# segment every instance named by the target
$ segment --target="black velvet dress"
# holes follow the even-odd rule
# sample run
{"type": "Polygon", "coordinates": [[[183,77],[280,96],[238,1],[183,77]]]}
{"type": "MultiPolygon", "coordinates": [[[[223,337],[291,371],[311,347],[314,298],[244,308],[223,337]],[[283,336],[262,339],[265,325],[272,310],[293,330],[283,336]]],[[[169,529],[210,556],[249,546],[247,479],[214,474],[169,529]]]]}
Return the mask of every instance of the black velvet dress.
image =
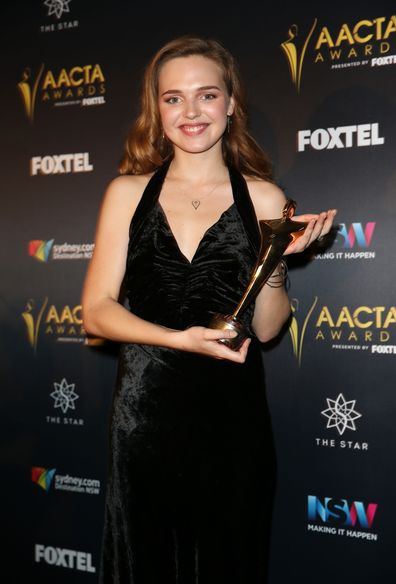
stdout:
{"type": "MultiPolygon", "coordinates": [[[[100,583],[108,584],[265,584],[268,559],[269,535],[275,472],[275,463],[259,344],[253,340],[244,365],[161,347],[133,344],[121,344],[117,386],[114,395],[111,425],[111,456],[107,494],[100,583]]],[[[234,202],[206,232],[191,262],[180,251],[158,200],[167,167],[163,166],[149,181],[132,221],[127,261],[126,288],[131,310],[143,319],[176,329],[197,325],[206,325],[214,312],[231,313],[242,295],[256,259],[259,236],[256,219],[245,180],[239,172],[229,169],[234,202]]],[[[246,325],[251,324],[253,305],[242,315],[246,325]]]]}

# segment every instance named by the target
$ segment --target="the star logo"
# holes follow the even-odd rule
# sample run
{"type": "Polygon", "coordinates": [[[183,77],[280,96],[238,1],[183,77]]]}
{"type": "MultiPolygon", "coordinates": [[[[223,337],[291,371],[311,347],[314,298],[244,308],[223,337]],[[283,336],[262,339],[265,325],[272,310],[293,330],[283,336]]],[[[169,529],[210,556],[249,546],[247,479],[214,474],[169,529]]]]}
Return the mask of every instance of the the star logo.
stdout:
{"type": "Polygon", "coordinates": [[[326,399],[328,407],[320,413],[328,419],[326,428],[331,428],[335,427],[340,435],[342,435],[346,429],[356,431],[355,419],[356,420],[363,416],[355,410],[356,400],[346,401],[342,393],[334,400],[328,398],[326,399]]]}
{"type": "Polygon", "coordinates": [[[60,408],[64,414],[70,409],[75,410],[75,401],[80,397],[74,392],[75,384],[68,384],[67,380],[64,377],[60,383],[55,382],[54,385],[55,390],[49,395],[55,400],[54,408],[60,408]]]}
{"type": "Polygon", "coordinates": [[[69,14],[70,10],[69,5],[72,0],[45,0],[44,5],[48,7],[48,16],[55,15],[59,19],[64,12],[69,14]]]}

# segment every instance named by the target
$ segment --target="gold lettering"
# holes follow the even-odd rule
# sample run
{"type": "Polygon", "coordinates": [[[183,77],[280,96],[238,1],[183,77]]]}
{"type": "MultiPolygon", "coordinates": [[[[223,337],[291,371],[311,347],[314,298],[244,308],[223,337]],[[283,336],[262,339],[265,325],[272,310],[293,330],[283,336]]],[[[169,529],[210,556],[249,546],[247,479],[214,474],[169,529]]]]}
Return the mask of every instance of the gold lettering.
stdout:
{"type": "Polygon", "coordinates": [[[316,337],[314,338],[317,340],[324,340],[325,337],[324,336],[322,332],[322,331],[319,330],[317,333],[316,337]]]}
{"type": "Polygon", "coordinates": [[[72,98],[74,96],[73,91],[73,89],[72,88],[68,88],[65,93],[64,97],[67,98],[72,98]]]}
{"type": "Polygon", "coordinates": [[[376,328],[381,328],[382,326],[382,314],[385,310],[385,307],[383,306],[378,306],[373,308],[373,312],[375,313],[375,324],[376,328]]]}
{"type": "Polygon", "coordinates": [[[93,69],[90,81],[90,83],[93,83],[98,80],[102,82],[105,82],[105,79],[100,66],[99,64],[95,64],[93,69]]]}
{"type": "Polygon", "coordinates": [[[335,50],[330,50],[330,54],[331,60],[338,59],[340,59],[341,55],[341,49],[333,49],[335,50]]]}
{"type": "Polygon", "coordinates": [[[327,27],[323,27],[319,35],[318,40],[315,47],[315,50],[319,49],[322,44],[328,44],[329,47],[334,47],[334,43],[331,37],[327,27]]]}
{"type": "Polygon", "coordinates": [[[84,78],[81,76],[80,78],[76,78],[76,74],[80,74],[83,72],[83,68],[78,66],[74,67],[70,70],[70,75],[71,83],[73,86],[77,86],[81,85],[84,81],[84,78]]]}
{"type": "Polygon", "coordinates": [[[83,320],[82,319],[82,306],[80,305],[78,305],[74,307],[72,313],[73,317],[73,321],[75,324],[82,325],[83,320]]]}
{"type": "Polygon", "coordinates": [[[315,327],[320,327],[323,322],[327,322],[328,323],[330,327],[334,327],[334,323],[327,306],[324,306],[322,309],[315,327]]]}
{"type": "Polygon", "coordinates": [[[343,24],[341,28],[335,44],[335,46],[339,46],[343,41],[347,41],[351,46],[355,42],[349,28],[347,24],[343,24]]]}
{"type": "Polygon", "coordinates": [[[84,95],[84,88],[80,87],[78,87],[76,91],[76,96],[79,97],[83,97],[84,95]]]}
{"type": "Polygon", "coordinates": [[[362,306],[358,308],[353,312],[353,320],[357,327],[362,328],[368,328],[368,327],[373,325],[373,321],[371,320],[366,321],[368,322],[362,322],[358,319],[361,313],[372,314],[373,310],[370,308],[366,306],[362,306]]]}
{"type": "Polygon", "coordinates": [[[390,324],[395,324],[396,322],[396,309],[395,307],[391,307],[385,319],[385,321],[383,327],[384,329],[388,328],[390,324]]]}
{"type": "Polygon", "coordinates": [[[353,321],[348,308],[344,306],[341,310],[339,316],[335,325],[338,329],[343,323],[349,324],[348,325],[352,328],[356,327],[353,321]]]}
{"type": "Polygon", "coordinates": [[[334,340],[340,340],[341,338],[342,331],[340,330],[332,330],[331,333],[331,338],[334,340]]]}
{"type": "Polygon", "coordinates": [[[368,44],[369,45],[365,45],[364,50],[364,54],[365,56],[370,55],[372,55],[372,50],[373,46],[368,44]]]}
{"type": "Polygon", "coordinates": [[[385,20],[385,17],[379,17],[373,21],[376,25],[376,40],[380,40],[382,37],[382,25],[385,20]]]}
{"type": "Polygon", "coordinates": [[[348,58],[355,57],[357,57],[358,56],[355,48],[352,47],[349,52],[348,54],[348,58]]]}
{"type": "Polygon", "coordinates": [[[76,335],[77,333],[76,328],[73,326],[71,326],[68,331],[68,334],[71,335],[76,335]]]}
{"type": "Polygon", "coordinates": [[[46,101],[50,100],[50,95],[48,91],[47,91],[42,94],[42,101],[46,101]]]}
{"type": "Polygon", "coordinates": [[[100,84],[99,87],[99,93],[103,95],[104,93],[105,95],[106,89],[104,84],[100,84]]]}
{"type": "Polygon", "coordinates": [[[355,331],[351,331],[348,337],[348,341],[358,341],[358,339],[357,335],[355,331]]]}
{"type": "Polygon", "coordinates": [[[59,316],[56,307],[53,305],[51,305],[49,309],[47,314],[46,321],[44,322],[48,323],[52,321],[57,322],[59,322],[59,316]]]}
{"type": "Polygon", "coordinates": [[[73,321],[73,318],[70,307],[67,305],[65,305],[63,309],[62,314],[60,320],[61,323],[64,323],[65,321],[72,325],[73,321]]]}
{"type": "Polygon", "coordinates": [[[392,32],[396,32],[396,16],[392,15],[394,16],[391,16],[388,24],[385,31],[384,36],[383,34],[383,39],[387,39],[392,32]]]}
{"type": "Polygon", "coordinates": [[[387,331],[380,331],[380,341],[383,342],[387,342],[390,338],[390,333],[387,331]]]}
{"type": "Polygon", "coordinates": [[[65,69],[62,69],[59,75],[57,82],[57,87],[61,87],[63,85],[67,87],[70,87],[70,81],[67,73],[65,69]]]}
{"type": "Polygon", "coordinates": [[[43,82],[42,89],[45,90],[46,90],[48,86],[53,87],[53,88],[57,86],[56,85],[54,77],[51,71],[47,71],[47,72],[43,82]]]}
{"type": "Polygon", "coordinates": [[[367,42],[372,39],[373,35],[373,33],[369,33],[364,36],[360,36],[359,32],[362,27],[372,27],[374,23],[372,21],[366,20],[360,20],[354,27],[352,33],[355,40],[359,43],[363,43],[367,42]]]}
{"type": "Polygon", "coordinates": [[[372,331],[365,331],[364,340],[367,342],[371,342],[372,340],[372,331]]]}
{"type": "Polygon", "coordinates": [[[389,52],[390,48],[390,44],[387,42],[381,42],[380,47],[380,53],[383,54],[389,52]]]}
{"type": "Polygon", "coordinates": [[[57,325],[56,329],[56,333],[59,335],[61,334],[65,334],[66,328],[65,330],[65,326],[61,325],[57,325]]]}
{"type": "Polygon", "coordinates": [[[62,97],[62,90],[54,90],[53,95],[53,99],[61,99],[62,97]]]}

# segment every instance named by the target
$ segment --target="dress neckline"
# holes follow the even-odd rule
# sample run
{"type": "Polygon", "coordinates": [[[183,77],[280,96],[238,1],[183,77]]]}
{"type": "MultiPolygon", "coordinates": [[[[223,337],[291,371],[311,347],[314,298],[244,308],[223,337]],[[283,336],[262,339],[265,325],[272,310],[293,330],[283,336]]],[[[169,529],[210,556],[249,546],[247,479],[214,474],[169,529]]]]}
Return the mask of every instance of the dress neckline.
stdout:
{"type": "MultiPolygon", "coordinates": [[[[233,198],[233,202],[228,209],[226,209],[215,223],[207,229],[192,259],[195,258],[204,238],[208,235],[211,230],[215,228],[227,213],[235,206],[243,223],[246,235],[251,246],[256,254],[259,250],[261,237],[257,219],[246,181],[242,174],[234,167],[231,164],[228,168],[233,198]]],[[[156,207],[165,177],[167,173],[171,160],[167,160],[151,177],[142,195],[141,199],[133,216],[131,221],[129,233],[129,245],[131,248],[138,239],[139,234],[144,225],[146,218],[152,209],[156,207]]],[[[167,220],[166,215],[161,207],[163,219],[168,223],[167,227],[176,244],[176,240],[167,220]]],[[[184,257],[187,262],[192,263],[182,253],[177,245],[180,254],[184,257]]]]}
{"type": "Polygon", "coordinates": [[[229,207],[223,211],[215,222],[206,229],[202,237],[199,241],[195,251],[193,255],[190,259],[183,253],[172,229],[166,214],[159,200],[157,200],[157,206],[163,219],[167,229],[173,241],[174,245],[182,259],[191,266],[193,264],[206,238],[213,229],[218,226],[226,215],[233,209],[235,205],[235,201],[233,201],[229,207]]]}

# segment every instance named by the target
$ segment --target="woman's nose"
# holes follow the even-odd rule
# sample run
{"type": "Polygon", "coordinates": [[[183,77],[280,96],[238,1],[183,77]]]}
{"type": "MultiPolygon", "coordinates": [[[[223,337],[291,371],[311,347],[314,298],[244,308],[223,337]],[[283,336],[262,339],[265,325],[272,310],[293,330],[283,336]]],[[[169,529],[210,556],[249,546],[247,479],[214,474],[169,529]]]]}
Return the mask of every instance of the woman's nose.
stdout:
{"type": "Polygon", "coordinates": [[[185,104],[185,111],[184,113],[185,117],[190,118],[188,119],[193,119],[199,116],[200,114],[200,110],[199,103],[195,100],[187,100],[185,104]]]}

